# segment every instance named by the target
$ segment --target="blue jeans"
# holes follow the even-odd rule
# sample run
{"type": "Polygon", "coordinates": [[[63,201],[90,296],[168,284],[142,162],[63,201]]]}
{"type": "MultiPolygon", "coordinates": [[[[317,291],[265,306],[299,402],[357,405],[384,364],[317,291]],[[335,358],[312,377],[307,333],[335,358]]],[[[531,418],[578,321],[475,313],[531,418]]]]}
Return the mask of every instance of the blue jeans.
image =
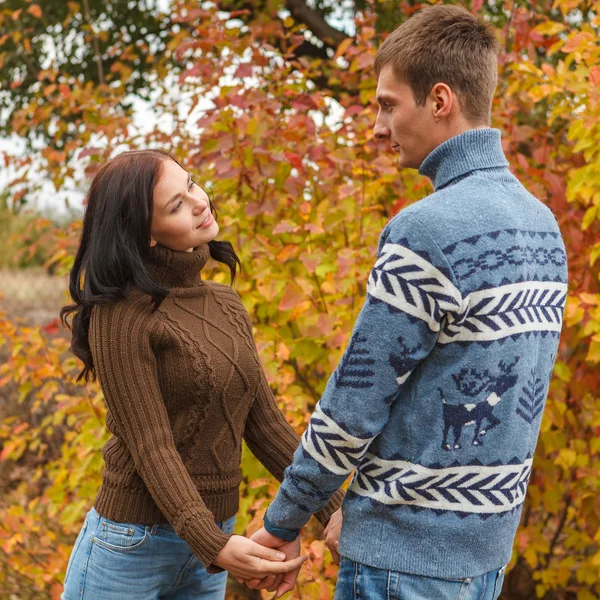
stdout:
{"type": "Polygon", "coordinates": [[[440,579],[374,568],[342,557],[335,592],[334,600],[497,600],[500,594],[504,577],[505,567],[477,577],[460,579],[440,579]]]}
{"type": "MultiPolygon", "coordinates": [[[[145,525],[116,522],[101,516],[93,507],[88,513],[73,548],[66,571],[62,600],[224,600],[228,573],[209,574],[187,544],[176,533],[171,525],[145,525]]],[[[232,533],[236,517],[216,524],[225,532],[232,533]]]]}

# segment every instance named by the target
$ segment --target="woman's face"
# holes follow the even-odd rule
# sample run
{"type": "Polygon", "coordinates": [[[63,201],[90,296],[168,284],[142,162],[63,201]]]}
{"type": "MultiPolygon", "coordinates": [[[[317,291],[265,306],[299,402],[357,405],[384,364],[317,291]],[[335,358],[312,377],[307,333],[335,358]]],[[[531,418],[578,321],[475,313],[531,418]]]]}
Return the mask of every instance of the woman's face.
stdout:
{"type": "Polygon", "coordinates": [[[214,239],[219,232],[219,228],[210,211],[210,203],[207,195],[202,189],[192,182],[189,174],[174,161],[168,159],[162,162],[162,173],[154,189],[153,202],[153,215],[151,227],[151,247],[160,244],[174,251],[191,251],[195,248],[214,239]]]}

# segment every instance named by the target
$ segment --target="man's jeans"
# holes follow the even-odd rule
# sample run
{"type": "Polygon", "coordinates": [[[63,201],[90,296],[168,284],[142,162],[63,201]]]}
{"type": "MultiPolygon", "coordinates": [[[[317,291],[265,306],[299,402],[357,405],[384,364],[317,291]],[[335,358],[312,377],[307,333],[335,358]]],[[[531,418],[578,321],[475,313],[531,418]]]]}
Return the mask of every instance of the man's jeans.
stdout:
{"type": "Polygon", "coordinates": [[[505,567],[474,578],[454,579],[441,579],[414,575],[374,568],[342,557],[338,577],[334,600],[498,600],[504,579],[505,567]]]}
{"type": "MultiPolygon", "coordinates": [[[[209,574],[187,544],[176,533],[170,524],[145,525],[117,522],[101,516],[93,507],[89,512],[73,548],[67,569],[62,600],[224,600],[228,573],[209,574]]],[[[233,533],[235,516],[228,520],[216,523],[224,532],[233,533]]]]}

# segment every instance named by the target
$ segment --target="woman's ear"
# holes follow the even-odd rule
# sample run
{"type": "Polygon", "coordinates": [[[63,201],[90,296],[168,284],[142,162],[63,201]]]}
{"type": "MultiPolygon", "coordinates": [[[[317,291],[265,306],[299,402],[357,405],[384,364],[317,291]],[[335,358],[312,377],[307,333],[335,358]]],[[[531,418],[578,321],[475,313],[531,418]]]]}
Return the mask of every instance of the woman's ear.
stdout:
{"type": "Polygon", "coordinates": [[[151,248],[156,246],[157,245],[157,241],[152,237],[151,237],[149,246],[151,247],[151,248]]]}

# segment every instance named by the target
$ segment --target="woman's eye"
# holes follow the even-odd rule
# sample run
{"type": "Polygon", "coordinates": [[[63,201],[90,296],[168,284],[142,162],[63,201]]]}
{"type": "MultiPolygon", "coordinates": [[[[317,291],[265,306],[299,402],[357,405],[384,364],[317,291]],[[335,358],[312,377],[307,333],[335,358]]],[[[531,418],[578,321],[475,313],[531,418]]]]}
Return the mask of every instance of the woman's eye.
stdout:
{"type": "Polygon", "coordinates": [[[180,200],[172,210],[171,213],[174,213],[178,211],[182,205],[184,203],[181,201],[180,200]]]}
{"type": "Polygon", "coordinates": [[[188,188],[188,191],[191,191],[195,184],[193,181],[190,181],[190,184],[188,188]]]}

